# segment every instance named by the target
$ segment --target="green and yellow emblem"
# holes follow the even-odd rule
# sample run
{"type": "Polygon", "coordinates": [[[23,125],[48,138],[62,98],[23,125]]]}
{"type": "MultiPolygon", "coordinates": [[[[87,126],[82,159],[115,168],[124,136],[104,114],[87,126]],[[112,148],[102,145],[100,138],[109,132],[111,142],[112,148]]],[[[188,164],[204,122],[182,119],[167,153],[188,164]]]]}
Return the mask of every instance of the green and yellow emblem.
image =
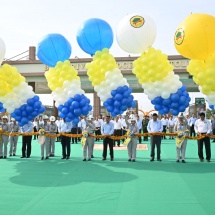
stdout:
{"type": "Polygon", "coordinates": [[[175,44],[180,45],[183,43],[185,35],[183,28],[179,28],[176,32],[174,38],[175,44]]]}
{"type": "Polygon", "coordinates": [[[141,16],[133,16],[130,20],[130,22],[131,26],[135,28],[139,28],[144,25],[145,21],[143,17],[141,16]]]}

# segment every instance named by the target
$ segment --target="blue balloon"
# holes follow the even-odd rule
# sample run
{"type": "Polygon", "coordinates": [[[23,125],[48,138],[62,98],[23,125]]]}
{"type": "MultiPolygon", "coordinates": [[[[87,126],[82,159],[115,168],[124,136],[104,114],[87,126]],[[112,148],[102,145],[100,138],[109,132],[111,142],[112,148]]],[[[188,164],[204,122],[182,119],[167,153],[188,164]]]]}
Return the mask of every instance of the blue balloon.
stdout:
{"type": "Polygon", "coordinates": [[[92,110],[92,106],[90,104],[88,107],[88,111],[91,111],[92,110]]]}
{"type": "Polygon", "coordinates": [[[42,39],[39,43],[37,49],[37,56],[41,62],[48,66],[53,67],[55,67],[58,61],[63,61],[68,60],[71,54],[71,46],[67,39],[63,36],[60,34],[49,34],[42,38],[42,39]]]}
{"type": "Polygon", "coordinates": [[[165,99],[164,101],[163,99],[162,105],[165,106],[169,106],[171,104],[171,100],[169,99],[165,99]]]}
{"type": "Polygon", "coordinates": [[[41,106],[38,111],[38,113],[43,113],[45,111],[45,107],[43,106],[41,106]]]}
{"type": "Polygon", "coordinates": [[[169,113],[170,109],[169,107],[163,107],[163,114],[165,114],[169,113]]]}
{"type": "Polygon", "coordinates": [[[70,105],[68,101],[64,103],[64,106],[68,108],[70,107],[70,105]]]}
{"type": "Polygon", "coordinates": [[[136,106],[136,102],[134,100],[132,103],[132,108],[135,108],[136,106]]]}
{"type": "Polygon", "coordinates": [[[178,95],[181,96],[182,96],[183,92],[180,88],[177,92],[178,95]]]}
{"type": "Polygon", "coordinates": [[[69,113],[69,109],[66,107],[65,106],[62,110],[62,113],[66,115],[67,114],[69,113]]]}
{"type": "Polygon", "coordinates": [[[35,102],[40,100],[39,97],[40,96],[35,95],[33,98],[35,102]]]}
{"type": "Polygon", "coordinates": [[[186,86],[183,85],[180,89],[182,92],[186,91],[186,86]]]}
{"type": "Polygon", "coordinates": [[[59,105],[58,108],[59,112],[60,111],[62,110],[64,106],[63,105],[59,105]]]}
{"type": "Polygon", "coordinates": [[[73,109],[79,108],[79,102],[77,101],[73,101],[71,105],[72,105],[73,109]]]}
{"type": "Polygon", "coordinates": [[[187,109],[186,108],[184,105],[180,105],[182,106],[179,106],[178,110],[179,112],[183,112],[187,109]]]}
{"type": "Polygon", "coordinates": [[[20,108],[21,112],[26,110],[26,105],[22,105],[20,108]]]}
{"type": "Polygon", "coordinates": [[[80,102],[82,98],[80,94],[76,94],[74,97],[74,100],[78,102],[80,102]]]}
{"type": "Polygon", "coordinates": [[[179,104],[177,103],[173,103],[169,106],[173,109],[178,109],[179,108],[179,104]]]}
{"type": "Polygon", "coordinates": [[[82,50],[87,53],[91,55],[94,55],[96,51],[100,50],[100,51],[104,48],[110,48],[113,42],[113,32],[109,24],[105,21],[101,19],[96,18],[92,18],[85,21],[80,27],[77,34],[76,38],[79,45],[82,50]]]}
{"type": "Polygon", "coordinates": [[[81,110],[81,114],[83,115],[87,115],[88,111],[88,107],[86,106],[84,107],[82,107],[81,110]]]}
{"type": "Polygon", "coordinates": [[[37,116],[38,115],[37,111],[33,111],[32,113],[31,111],[31,115],[33,118],[37,116]]]}
{"type": "Polygon", "coordinates": [[[65,118],[65,116],[61,111],[59,114],[60,119],[61,118],[65,118]]]}
{"type": "Polygon", "coordinates": [[[112,112],[114,109],[114,107],[112,106],[107,106],[106,108],[108,112],[112,112]]]}
{"type": "Polygon", "coordinates": [[[112,90],[111,93],[111,94],[114,98],[117,93],[117,91],[116,90],[112,90]]]}
{"type": "Polygon", "coordinates": [[[22,111],[22,115],[23,117],[27,117],[28,115],[27,111],[22,111]]]}
{"type": "Polygon", "coordinates": [[[121,112],[120,111],[118,108],[114,108],[113,112],[115,112],[113,113],[117,115],[121,112]]]}
{"type": "Polygon", "coordinates": [[[213,110],[214,110],[214,105],[209,105],[209,108],[213,110]]]}
{"type": "Polygon", "coordinates": [[[30,120],[26,117],[22,117],[21,122],[23,125],[27,124],[29,121],[30,120]]]}
{"type": "Polygon", "coordinates": [[[179,110],[177,110],[173,109],[172,111],[172,115],[177,116],[179,114],[179,110]]]}
{"type": "Polygon", "coordinates": [[[81,109],[80,108],[76,108],[74,111],[74,113],[76,116],[80,116],[81,114],[81,109]]]}
{"type": "Polygon", "coordinates": [[[186,101],[188,99],[184,96],[180,96],[179,100],[179,104],[183,105],[186,101]]]}
{"type": "Polygon", "coordinates": [[[163,108],[162,107],[161,105],[155,105],[155,110],[159,111],[163,108]]]}
{"type": "Polygon", "coordinates": [[[35,100],[32,98],[27,100],[27,104],[30,106],[34,106],[35,100]]]}
{"type": "Polygon", "coordinates": [[[40,108],[42,104],[40,101],[38,101],[34,103],[34,108],[36,109],[40,109],[40,108]]]}
{"type": "Polygon", "coordinates": [[[132,93],[132,89],[129,87],[127,91],[130,95],[132,93]]]}
{"type": "Polygon", "coordinates": [[[122,105],[128,105],[126,104],[130,101],[128,99],[124,98],[123,98],[121,102],[122,105]]]}
{"type": "Polygon", "coordinates": [[[177,102],[179,99],[179,95],[175,94],[171,94],[170,99],[172,100],[170,101],[177,102]]]}
{"type": "Polygon", "coordinates": [[[79,120],[80,119],[76,117],[76,118],[73,119],[73,122],[77,124],[78,124],[79,120]]]}
{"type": "Polygon", "coordinates": [[[119,94],[119,93],[115,95],[115,98],[117,101],[121,101],[123,98],[122,94],[119,94]]]}
{"type": "Polygon", "coordinates": [[[121,105],[122,104],[118,101],[115,101],[114,103],[114,107],[120,107],[121,105]]]}
{"type": "Polygon", "coordinates": [[[31,106],[27,106],[26,109],[27,112],[30,113],[35,109],[31,106]]]}
{"type": "Polygon", "coordinates": [[[19,122],[22,118],[21,116],[17,116],[17,114],[15,118],[16,120],[17,121],[19,122]]]}
{"type": "Polygon", "coordinates": [[[121,94],[125,91],[123,91],[123,87],[119,86],[121,87],[119,87],[116,89],[117,93],[121,94]]]}
{"type": "Polygon", "coordinates": [[[123,94],[123,98],[128,98],[130,94],[128,91],[125,91],[123,94]]]}
{"type": "Polygon", "coordinates": [[[86,101],[87,100],[83,99],[79,102],[79,105],[80,107],[84,107],[86,105],[86,101]]]}
{"type": "Polygon", "coordinates": [[[113,105],[114,101],[112,98],[108,98],[106,101],[108,105],[113,105]]]}
{"type": "Polygon", "coordinates": [[[155,97],[154,100],[155,104],[161,104],[163,100],[160,96],[159,97],[155,97]]]}
{"type": "Polygon", "coordinates": [[[70,105],[74,100],[73,98],[69,98],[69,100],[67,101],[70,105]]]}
{"type": "Polygon", "coordinates": [[[71,118],[67,117],[65,119],[66,122],[71,122],[73,120],[71,118]]]}
{"type": "Polygon", "coordinates": [[[120,108],[120,110],[124,112],[125,111],[127,110],[127,106],[126,105],[122,105],[120,108]]]}

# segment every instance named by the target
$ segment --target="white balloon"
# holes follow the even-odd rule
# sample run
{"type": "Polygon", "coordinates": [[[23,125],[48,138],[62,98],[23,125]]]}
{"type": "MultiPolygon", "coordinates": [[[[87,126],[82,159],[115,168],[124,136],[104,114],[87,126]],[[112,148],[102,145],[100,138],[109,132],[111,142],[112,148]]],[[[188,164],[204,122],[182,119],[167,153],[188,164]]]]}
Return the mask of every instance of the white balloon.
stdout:
{"type": "Polygon", "coordinates": [[[120,22],[117,28],[116,38],[117,38],[118,45],[125,51],[129,53],[139,54],[145,51],[150,47],[151,47],[155,40],[156,34],[156,26],[153,20],[148,16],[136,13],[137,14],[130,14],[125,16],[120,22]]]}

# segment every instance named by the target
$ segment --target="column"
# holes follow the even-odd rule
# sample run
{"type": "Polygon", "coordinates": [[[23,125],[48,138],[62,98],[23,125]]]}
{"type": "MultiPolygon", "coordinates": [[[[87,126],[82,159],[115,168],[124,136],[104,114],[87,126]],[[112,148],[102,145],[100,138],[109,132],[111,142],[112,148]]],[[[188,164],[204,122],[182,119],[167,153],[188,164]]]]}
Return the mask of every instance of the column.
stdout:
{"type": "Polygon", "coordinates": [[[93,107],[94,119],[97,115],[98,117],[101,113],[101,112],[100,108],[101,110],[100,106],[101,107],[100,103],[100,99],[95,91],[94,91],[93,95],[94,101],[93,107]]]}
{"type": "Polygon", "coordinates": [[[30,46],[29,49],[29,60],[33,60],[32,61],[36,60],[36,48],[34,46],[30,46]]]}
{"type": "Polygon", "coordinates": [[[55,105],[55,100],[53,100],[53,117],[54,115],[56,119],[58,115],[58,110],[56,106],[55,105]]]}

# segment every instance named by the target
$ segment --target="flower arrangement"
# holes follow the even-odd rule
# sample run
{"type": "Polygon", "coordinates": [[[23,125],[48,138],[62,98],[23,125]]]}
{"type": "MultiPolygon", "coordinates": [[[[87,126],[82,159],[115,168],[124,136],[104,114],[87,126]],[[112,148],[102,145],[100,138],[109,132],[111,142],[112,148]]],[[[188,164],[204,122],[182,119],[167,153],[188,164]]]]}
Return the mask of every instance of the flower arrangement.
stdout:
{"type": "Polygon", "coordinates": [[[39,129],[39,135],[44,135],[45,134],[45,130],[43,129],[39,129]]]}
{"type": "Polygon", "coordinates": [[[82,134],[84,138],[87,138],[88,136],[88,132],[87,131],[83,131],[82,134]]]}

